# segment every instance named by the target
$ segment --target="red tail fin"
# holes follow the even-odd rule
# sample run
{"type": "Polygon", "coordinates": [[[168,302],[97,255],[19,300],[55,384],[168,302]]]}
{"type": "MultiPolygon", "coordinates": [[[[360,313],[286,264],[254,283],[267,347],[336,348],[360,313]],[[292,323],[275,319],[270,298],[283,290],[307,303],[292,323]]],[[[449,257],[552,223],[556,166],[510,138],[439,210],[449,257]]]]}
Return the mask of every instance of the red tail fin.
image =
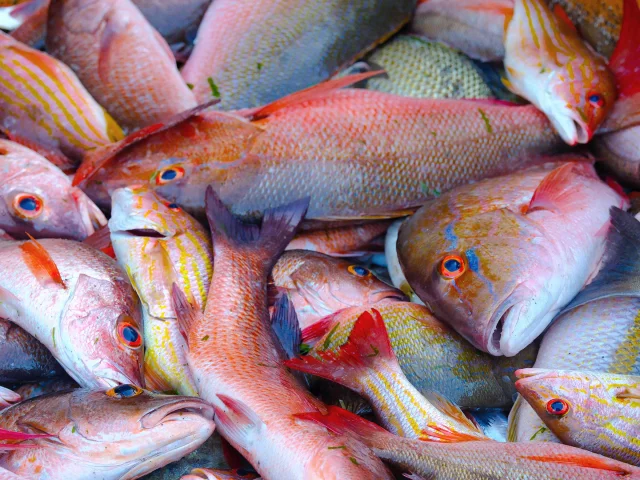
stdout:
{"type": "Polygon", "coordinates": [[[637,0],[624,0],[623,18],[620,37],[616,47],[609,61],[609,65],[615,76],[617,81],[619,98],[623,98],[628,97],[640,92],[640,8],[637,3],[637,0]]]}
{"type": "Polygon", "coordinates": [[[335,317],[337,316],[337,312],[324,317],[311,325],[302,330],[302,342],[307,343],[313,345],[328,333],[332,327],[334,323],[335,317]]]}
{"type": "MultiPolygon", "coordinates": [[[[48,438],[53,436],[49,434],[31,434],[20,432],[12,431],[0,428],[0,441],[11,440],[28,440],[42,438],[48,438]]],[[[31,448],[37,446],[34,444],[26,444],[20,443],[18,444],[0,444],[0,450],[7,450],[27,448],[31,448]]]]}
{"type": "Polygon", "coordinates": [[[66,286],[54,261],[44,247],[28,234],[30,240],[20,245],[24,262],[35,277],[44,282],[51,281],[66,289],[66,286]]]}
{"type": "Polygon", "coordinates": [[[328,406],[328,413],[324,415],[318,412],[314,412],[295,414],[294,417],[300,419],[314,422],[324,426],[336,434],[346,434],[363,442],[368,446],[372,446],[377,435],[392,435],[391,433],[376,424],[348,411],[336,406],[328,406]]]}

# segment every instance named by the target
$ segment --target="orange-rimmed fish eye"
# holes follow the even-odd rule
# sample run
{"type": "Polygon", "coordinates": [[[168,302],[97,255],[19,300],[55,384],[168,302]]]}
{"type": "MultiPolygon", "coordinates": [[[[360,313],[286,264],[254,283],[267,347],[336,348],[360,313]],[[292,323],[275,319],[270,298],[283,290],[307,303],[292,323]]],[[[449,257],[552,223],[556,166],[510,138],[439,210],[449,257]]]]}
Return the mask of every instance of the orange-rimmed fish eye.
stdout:
{"type": "Polygon", "coordinates": [[[43,202],[41,198],[33,194],[22,193],[15,196],[13,200],[13,208],[16,214],[21,217],[27,219],[31,219],[35,218],[41,214],[43,210],[43,202]]]}
{"type": "Polygon", "coordinates": [[[587,95],[587,99],[591,105],[595,107],[601,108],[603,107],[605,102],[604,98],[601,94],[593,92],[592,92],[587,95]]]}
{"type": "Polygon", "coordinates": [[[562,399],[555,398],[548,401],[546,405],[546,409],[549,414],[556,416],[562,416],[566,414],[569,409],[569,405],[566,401],[562,399]]]}
{"type": "Polygon", "coordinates": [[[131,323],[127,321],[123,321],[118,324],[117,331],[119,340],[127,347],[134,349],[140,348],[142,344],[142,336],[137,328],[131,323]]]}
{"type": "Polygon", "coordinates": [[[179,211],[181,210],[179,205],[175,203],[166,203],[167,208],[168,208],[173,211],[179,211]]]}
{"type": "Polygon", "coordinates": [[[123,384],[115,387],[105,392],[106,395],[112,397],[121,399],[124,398],[130,398],[135,397],[143,393],[142,389],[134,385],[128,384],[123,384]]]}
{"type": "Polygon", "coordinates": [[[455,254],[451,254],[444,257],[441,263],[440,268],[440,273],[444,278],[449,279],[455,279],[462,275],[465,271],[465,266],[464,259],[459,255],[455,254]]]}
{"type": "Polygon", "coordinates": [[[355,276],[362,278],[367,278],[372,276],[372,275],[371,271],[364,267],[359,265],[351,265],[347,267],[349,272],[350,273],[355,276]]]}
{"type": "Polygon", "coordinates": [[[185,171],[183,167],[177,166],[173,166],[167,167],[158,171],[155,180],[156,185],[165,185],[174,181],[176,181],[184,177],[185,171]]]}

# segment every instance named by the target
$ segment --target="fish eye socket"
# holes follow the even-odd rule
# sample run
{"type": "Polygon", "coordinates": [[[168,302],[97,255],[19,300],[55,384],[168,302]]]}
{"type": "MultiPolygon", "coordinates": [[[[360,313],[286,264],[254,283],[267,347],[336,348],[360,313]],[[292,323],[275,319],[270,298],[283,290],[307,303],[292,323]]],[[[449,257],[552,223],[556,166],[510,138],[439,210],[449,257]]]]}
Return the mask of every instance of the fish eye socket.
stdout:
{"type": "Polygon", "coordinates": [[[138,329],[131,323],[125,321],[118,324],[118,335],[119,339],[125,346],[134,349],[139,349],[142,345],[142,337],[138,329]]]}
{"type": "Polygon", "coordinates": [[[178,204],[174,203],[169,203],[165,206],[171,210],[176,211],[180,211],[180,208],[178,204]]]}
{"type": "Polygon", "coordinates": [[[556,398],[548,401],[546,405],[546,409],[549,414],[556,416],[563,416],[568,412],[569,408],[569,404],[565,400],[556,398]]]}
{"type": "Polygon", "coordinates": [[[372,274],[368,269],[362,266],[358,265],[350,265],[348,268],[349,273],[350,273],[355,276],[362,278],[366,278],[371,276],[372,274]]]}
{"type": "Polygon", "coordinates": [[[454,254],[445,256],[441,263],[440,268],[440,273],[444,278],[449,279],[453,279],[457,278],[464,273],[466,269],[465,264],[463,258],[459,255],[454,254]]]}
{"type": "Polygon", "coordinates": [[[143,391],[142,389],[134,385],[128,384],[123,384],[106,391],[106,395],[112,397],[121,399],[124,398],[131,398],[140,395],[143,391]]]}
{"type": "Polygon", "coordinates": [[[23,194],[25,193],[14,196],[13,203],[14,210],[18,216],[27,219],[31,219],[40,215],[43,210],[43,201],[39,196],[32,194],[23,194]]]}
{"type": "Polygon", "coordinates": [[[599,107],[603,107],[604,105],[604,99],[601,94],[595,93],[590,93],[587,98],[590,103],[594,106],[599,107]]]}
{"type": "Polygon", "coordinates": [[[180,179],[184,177],[185,171],[183,167],[177,166],[172,166],[161,170],[157,174],[155,180],[157,185],[165,185],[172,182],[180,179]]]}

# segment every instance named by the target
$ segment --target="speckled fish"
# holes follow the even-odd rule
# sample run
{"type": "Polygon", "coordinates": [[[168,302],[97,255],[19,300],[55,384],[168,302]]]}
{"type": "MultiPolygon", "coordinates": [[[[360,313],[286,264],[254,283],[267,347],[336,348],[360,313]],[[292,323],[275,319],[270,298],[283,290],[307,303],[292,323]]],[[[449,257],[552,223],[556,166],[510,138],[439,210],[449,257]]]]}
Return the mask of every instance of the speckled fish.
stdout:
{"type": "Polygon", "coordinates": [[[50,4],[46,43],[47,49],[54,56],[72,67],[85,86],[122,126],[131,129],[139,128],[165,120],[173,115],[189,109],[197,105],[194,96],[179,74],[173,54],[165,40],[149,24],[137,7],[129,0],[53,0],[50,4]]]}
{"type": "Polygon", "coordinates": [[[412,303],[386,300],[373,304],[346,308],[302,330],[302,342],[312,348],[311,352],[318,350],[334,351],[346,342],[357,319],[363,312],[375,308],[382,316],[396,357],[402,370],[410,382],[423,394],[436,392],[459,406],[467,408],[507,408],[511,406],[513,396],[517,393],[514,386],[516,369],[533,365],[538,348],[532,345],[513,358],[491,356],[475,349],[452,329],[435,318],[426,307],[412,303]]]}
{"type": "Polygon", "coordinates": [[[145,379],[147,388],[164,391],[172,390],[184,395],[197,396],[197,391],[187,365],[185,340],[180,332],[171,300],[172,287],[174,282],[200,310],[204,309],[212,272],[211,240],[208,233],[200,223],[177,206],[166,201],[147,188],[126,188],[117,190],[113,193],[112,214],[109,223],[111,242],[119,264],[126,270],[142,304],[145,351],[145,379]]]}
{"type": "Polygon", "coordinates": [[[513,356],[533,341],[597,272],[605,249],[610,206],[627,207],[628,201],[597,177],[592,165],[583,161],[530,170],[456,189],[427,204],[401,226],[397,243],[399,261],[406,279],[414,291],[437,316],[451,325],[477,348],[495,355],[513,356]]]}
{"type": "Polygon", "coordinates": [[[214,404],[218,432],[237,449],[266,480],[307,478],[350,479],[393,478],[386,468],[369,450],[345,437],[336,437],[319,427],[309,428],[292,417],[294,413],[324,409],[324,405],[309,393],[282,364],[283,356],[279,351],[269,318],[267,303],[267,276],[278,256],[293,237],[308,205],[308,199],[283,207],[265,212],[261,227],[242,223],[230,213],[211,188],[207,189],[207,208],[214,246],[214,271],[206,308],[203,315],[192,308],[177,288],[174,292],[176,310],[188,334],[189,364],[201,397],[214,404]]]}
{"type": "Polygon", "coordinates": [[[2,177],[0,184],[0,228],[15,238],[23,239],[30,235],[36,238],[45,237],[67,238],[81,240],[94,233],[96,229],[106,224],[106,218],[94,203],[78,188],[72,186],[69,178],[55,166],[35,152],[14,142],[0,139],[0,173],[2,177]]]}
{"type": "Polygon", "coordinates": [[[640,447],[637,440],[640,433],[640,376],[631,376],[590,372],[559,370],[534,369],[520,369],[516,373],[519,379],[516,383],[518,391],[550,429],[566,444],[574,446],[637,466],[640,465],[640,447]]]}
{"type": "Polygon", "coordinates": [[[203,103],[215,97],[221,97],[221,108],[229,110],[260,106],[327,79],[344,66],[364,54],[399,30],[409,20],[417,0],[330,0],[318,3],[301,0],[266,0],[257,5],[253,0],[219,0],[212,3],[205,15],[198,31],[195,48],[182,70],[185,81],[194,86],[193,90],[198,102],[203,103]]]}
{"type": "Polygon", "coordinates": [[[291,369],[322,377],[341,384],[355,391],[368,400],[380,423],[393,433],[407,438],[444,442],[486,440],[479,427],[466,417],[460,408],[435,392],[419,392],[409,381],[402,371],[395,355],[382,317],[376,309],[361,314],[354,323],[347,341],[336,350],[325,348],[326,343],[315,349],[312,355],[302,356],[285,361],[285,365],[291,369]]]}
{"type": "Polygon", "coordinates": [[[45,53],[33,49],[0,32],[0,127],[4,130],[68,157],[76,162],[81,159],[85,151],[97,147],[107,145],[122,138],[122,132],[120,128],[104,109],[93,99],[72,71],[65,65],[45,53]]]}
{"type": "Polygon", "coordinates": [[[640,478],[640,470],[636,467],[567,445],[552,445],[540,443],[519,444],[490,441],[443,443],[423,441],[396,436],[377,425],[338,407],[329,407],[328,415],[317,413],[297,414],[298,418],[318,423],[339,434],[348,434],[366,444],[382,459],[404,470],[428,479],[439,480],[467,480],[488,479],[517,480],[533,478],[537,480],[598,480],[623,478],[640,478]]]}
{"type": "MultiPolygon", "coordinates": [[[[544,334],[534,368],[595,371],[627,375],[640,375],[640,288],[638,281],[640,274],[640,223],[629,214],[614,210],[612,214],[612,227],[609,232],[603,265],[594,280],[575,297],[544,334]]],[[[518,399],[509,416],[509,441],[559,441],[525,401],[518,399]]]]}
{"type": "Polygon", "coordinates": [[[113,260],[102,253],[84,244],[68,240],[44,239],[39,242],[0,241],[0,318],[14,322],[41,342],[80,385],[90,387],[108,387],[123,383],[142,384],[142,340],[138,299],[124,273],[113,260]]]}
{"type": "Polygon", "coordinates": [[[365,304],[372,304],[387,298],[404,299],[403,293],[381,281],[367,268],[359,264],[318,253],[304,250],[294,250],[285,253],[279,258],[271,273],[275,287],[287,293],[294,306],[300,326],[303,329],[312,325],[323,318],[345,308],[365,304]]]}
{"type": "Polygon", "coordinates": [[[311,196],[308,220],[361,220],[403,216],[427,200],[457,185],[515,170],[539,161],[535,155],[560,148],[561,143],[545,116],[533,106],[520,107],[493,101],[417,99],[359,89],[335,89],[369,77],[369,73],[330,81],[255,111],[245,112],[253,121],[243,120],[222,112],[209,112],[189,118],[171,127],[129,142],[103,153],[98,151],[84,162],[73,182],[85,182],[85,192],[101,205],[109,205],[109,193],[118,187],[134,184],[150,185],[164,197],[197,214],[203,213],[205,187],[210,184],[236,214],[252,214],[304,196],[311,196]]]}
{"type": "Polygon", "coordinates": [[[569,145],[589,142],[613,105],[617,95],[614,77],[608,68],[606,59],[593,51],[580,37],[573,25],[562,20],[549,9],[542,0],[515,0],[513,14],[505,31],[505,54],[504,63],[508,81],[507,88],[530,101],[546,114],[558,132],[569,145]]]}
{"type": "Polygon", "coordinates": [[[27,433],[36,432],[50,434],[51,438],[37,439],[37,446],[28,450],[15,450],[0,457],[0,466],[25,478],[91,480],[114,480],[139,478],[193,451],[209,437],[214,430],[212,406],[199,399],[190,397],[159,395],[144,391],[134,385],[121,385],[108,391],[83,389],[56,393],[31,399],[4,410],[0,415],[0,427],[27,433]]]}

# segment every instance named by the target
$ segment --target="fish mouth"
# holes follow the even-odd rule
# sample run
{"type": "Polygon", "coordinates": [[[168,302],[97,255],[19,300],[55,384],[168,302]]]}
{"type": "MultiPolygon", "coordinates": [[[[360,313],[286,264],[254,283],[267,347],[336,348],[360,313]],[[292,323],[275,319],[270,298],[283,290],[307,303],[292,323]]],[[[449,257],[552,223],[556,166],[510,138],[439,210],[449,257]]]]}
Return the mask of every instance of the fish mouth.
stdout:
{"type": "Polygon", "coordinates": [[[161,238],[167,238],[167,236],[153,229],[142,229],[135,229],[125,230],[125,234],[126,233],[132,236],[138,237],[161,238]]]}
{"type": "Polygon", "coordinates": [[[213,420],[214,411],[213,406],[202,400],[194,398],[186,400],[184,399],[177,400],[154,409],[144,415],[141,420],[141,425],[147,429],[151,429],[161,424],[174,421],[182,421],[196,416],[200,418],[205,418],[209,420],[213,420]]]}
{"type": "Polygon", "coordinates": [[[568,145],[573,146],[577,144],[585,144],[589,142],[593,136],[594,132],[593,129],[580,118],[579,118],[577,113],[570,110],[562,113],[563,114],[549,116],[557,132],[568,145]]]}
{"type": "Polygon", "coordinates": [[[376,303],[385,300],[408,301],[408,297],[403,293],[394,289],[380,289],[370,294],[368,303],[376,303]]]}

